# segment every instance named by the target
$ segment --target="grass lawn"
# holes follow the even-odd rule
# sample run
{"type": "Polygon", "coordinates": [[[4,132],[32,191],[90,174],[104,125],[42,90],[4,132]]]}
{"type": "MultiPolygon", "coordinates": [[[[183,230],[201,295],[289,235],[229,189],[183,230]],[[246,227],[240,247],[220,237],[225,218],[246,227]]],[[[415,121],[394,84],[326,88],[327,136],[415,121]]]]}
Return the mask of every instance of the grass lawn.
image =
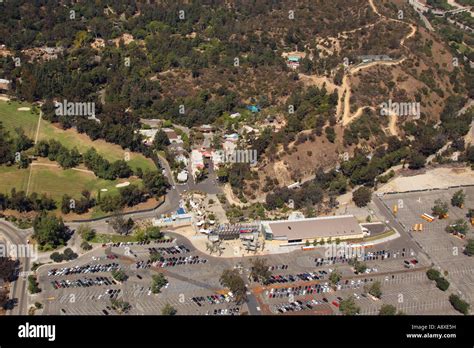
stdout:
{"type": "Polygon", "coordinates": [[[20,190],[26,191],[28,181],[29,173],[29,169],[18,169],[16,165],[8,167],[3,165],[0,168],[0,192],[9,194],[12,188],[16,188],[17,191],[22,191],[20,190]]]}
{"type": "Polygon", "coordinates": [[[111,181],[97,178],[94,174],[70,169],[64,170],[60,168],[45,166],[32,166],[32,172],[30,186],[30,192],[47,193],[54,199],[60,201],[61,197],[66,193],[73,197],[80,198],[81,192],[85,189],[89,190],[93,196],[97,196],[98,190],[102,189],[106,189],[109,191],[101,193],[104,195],[109,194],[117,194],[119,189],[115,187],[118,183],[128,181],[140,185],[141,180],[129,178],[125,179],[119,179],[111,181]]]}
{"type": "MultiPolygon", "coordinates": [[[[116,160],[125,159],[126,157],[126,151],[118,145],[107,142],[103,140],[97,140],[93,141],[85,134],[81,134],[73,129],[63,130],[55,126],[46,120],[42,120],[41,123],[39,136],[39,140],[45,140],[54,139],[62,143],[66,147],[70,149],[76,146],[80,153],[86,152],[89,148],[94,147],[98,153],[111,162],[116,160]]],[[[140,167],[144,170],[148,169],[152,170],[156,169],[153,161],[138,153],[130,152],[128,164],[134,169],[140,167]]]]}
{"type": "Polygon", "coordinates": [[[368,237],[364,238],[363,241],[364,242],[374,241],[377,240],[388,237],[396,233],[394,230],[388,230],[390,231],[383,232],[383,233],[368,237]]]}
{"type": "MultiPolygon", "coordinates": [[[[103,156],[109,161],[113,161],[121,159],[126,159],[126,151],[118,145],[101,140],[92,141],[86,134],[80,134],[73,129],[63,130],[55,126],[46,120],[42,120],[40,125],[39,140],[45,140],[54,139],[61,142],[65,146],[71,149],[76,146],[80,152],[84,152],[93,147],[103,156]]],[[[24,103],[0,101],[0,121],[11,134],[14,134],[14,129],[20,127],[24,129],[27,136],[34,140],[36,132],[38,119],[38,115],[30,111],[19,111],[18,108],[24,107],[28,107],[32,108],[32,104],[24,103]]],[[[129,157],[129,165],[134,169],[140,167],[144,169],[156,170],[156,166],[154,165],[153,161],[138,153],[130,152],[129,157]]]]}
{"type": "Polygon", "coordinates": [[[21,103],[13,101],[8,102],[4,101],[0,101],[0,121],[3,125],[10,133],[12,135],[14,135],[14,129],[20,127],[24,129],[25,133],[29,138],[34,139],[37,127],[37,123],[39,118],[39,114],[35,114],[32,110],[32,104],[25,103],[21,103]],[[20,111],[17,109],[22,107],[29,107],[31,110],[29,111],[20,111]]]}
{"type": "Polygon", "coordinates": [[[113,242],[111,243],[126,242],[134,242],[138,241],[138,240],[137,236],[133,234],[131,235],[108,234],[107,234],[96,234],[94,238],[89,242],[94,243],[106,243],[113,242]]]}
{"type": "MultiPolygon", "coordinates": [[[[91,172],[72,169],[64,170],[46,159],[40,159],[36,162],[44,165],[33,165],[26,169],[18,169],[16,165],[9,167],[0,165],[0,193],[10,193],[12,187],[26,192],[31,171],[29,192],[45,193],[52,197],[60,206],[62,196],[66,193],[75,198],[80,198],[82,190],[88,190],[96,198],[100,189],[107,189],[107,193],[102,191],[101,196],[118,194],[119,189],[115,187],[118,183],[128,181],[139,186],[143,185],[141,179],[134,178],[120,179],[111,181],[98,178],[91,172]]],[[[77,133],[74,129],[65,130],[59,129],[46,120],[42,120],[40,125],[39,140],[43,139],[47,140],[52,139],[59,141],[65,146],[69,148],[77,147],[80,152],[85,152],[92,146],[102,155],[110,161],[125,159],[126,152],[118,145],[99,140],[93,141],[86,135],[77,133]]],[[[25,107],[33,108],[30,104],[24,103],[0,101],[0,120],[6,129],[13,134],[15,128],[20,127],[24,129],[28,137],[34,139],[37,129],[38,115],[31,111],[19,111],[18,108],[25,107]]],[[[153,161],[138,153],[131,152],[128,164],[133,168],[156,170],[153,161]]],[[[93,217],[107,215],[97,207],[92,212],[93,217]]]]}

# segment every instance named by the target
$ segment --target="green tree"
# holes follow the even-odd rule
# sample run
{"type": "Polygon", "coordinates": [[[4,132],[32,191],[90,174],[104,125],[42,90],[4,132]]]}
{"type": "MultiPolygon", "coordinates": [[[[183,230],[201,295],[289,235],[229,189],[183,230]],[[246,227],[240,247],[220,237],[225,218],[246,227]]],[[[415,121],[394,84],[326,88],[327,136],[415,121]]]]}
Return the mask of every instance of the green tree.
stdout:
{"type": "Polygon", "coordinates": [[[0,255],[0,279],[1,279],[6,282],[8,281],[12,281],[14,279],[16,271],[18,267],[18,262],[14,260],[9,257],[1,257],[0,255]]]}
{"type": "Polygon", "coordinates": [[[64,255],[59,253],[60,252],[54,252],[50,255],[50,259],[51,259],[55,262],[60,262],[64,261],[64,255]]]}
{"type": "Polygon", "coordinates": [[[441,276],[440,272],[434,269],[430,269],[426,272],[428,279],[433,280],[435,280],[441,277],[441,276]]]}
{"type": "Polygon", "coordinates": [[[9,292],[7,288],[0,288],[0,308],[5,308],[5,307],[9,301],[9,292]]]}
{"type": "Polygon", "coordinates": [[[151,253],[150,254],[150,261],[153,262],[159,261],[163,258],[162,257],[161,253],[157,252],[153,252],[151,253]]]}
{"type": "Polygon", "coordinates": [[[158,226],[150,226],[152,227],[148,227],[145,232],[146,237],[152,240],[156,240],[161,239],[163,238],[163,234],[158,226]]]}
{"type": "Polygon", "coordinates": [[[168,315],[170,316],[175,315],[177,314],[177,310],[171,305],[168,302],[163,308],[161,312],[163,316],[164,315],[168,315]]]}
{"type": "Polygon", "coordinates": [[[126,219],[121,211],[116,211],[112,217],[110,218],[109,223],[116,233],[123,235],[128,235],[131,231],[133,229],[134,223],[132,219],[131,218],[127,219],[126,219]]]}
{"type": "Polygon", "coordinates": [[[168,281],[165,276],[161,273],[159,273],[157,274],[152,276],[151,290],[153,294],[155,294],[160,293],[162,288],[168,283],[168,281]]]}
{"type": "Polygon", "coordinates": [[[92,245],[85,241],[84,240],[81,244],[81,248],[85,251],[88,251],[92,249],[92,245]]]}
{"type": "Polygon", "coordinates": [[[367,292],[373,296],[377,298],[381,298],[382,294],[381,287],[381,283],[380,281],[376,281],[374,282],[366,288],[367,292]]]}
{"type": "Polygon", "coordinates": [[[94,239],[96,235],[96,231],[88,224],[81,224],[77,230],[77,233],[80,235],[83,240],[88,242],[94,239]]]}
{"type": "Polygon", "coordinates": [[[396,313],[396,307],[392,305],[388,304],[383,304],[380,309],[379,314],[380,315],[395,315],[396,313]]]}
{"type": "Polygon", "coordinates": [[[355,203],[357,207],[362,207],[367,206],[367,205],[371,200],[371,198],[372,192],[370,188],[363,186],[353,192],[353,196],[352,198],[355,203]]]}
{"type": "Polygon", "coordinates": [[[354,298],[351,296],[346,299],[342,300],[340,303],[339,310],[345,315],[355,315],[359,313],[360,311],[360,307],[355,304],[354,298]]]}
{"type": "Polygon", "coordinates": [[[251,279],[256,279],[262,283],[267,285],[269,278],[270,278],[272,274],[267,264],[265,259],[261,258],[256,258],[258,259],[250,260],[251,264],[251,270],[250,275],[251,279]]]}
{"type": "Polygon", "coordinates": [[[28,289],[31,294],[35,294],[41,292],[41,289],[39,288],[39,284],[37,281],[37,280],[36,276],[32,275],[29,275],[27,279],[28,279],[28,289]]]}
{"type": "Polygon", "coordinates": [[[461,218],[462,219],[457,219],[454,223],[449,225],[445,228],[448,233],[464,235],[465,236],[469,230],[469,228],[468,224],[465,220],[461,218]]]}
{"type": "Polygon", "coordinates": [[[451,200],[452,207],[453,206],[458,207],[462,207],[465,201],[465,199],[466,195],[462,189],[460,190],[455,192],[452,197],[451,200]]]}
{"type": "Polygon", "coordinates": [[[446,216],[448,212],[448,204],[440,199],[436,199],[434,203],[435,203],[433,207],[432,208],[432,213],[440,219],[446,216]]]}
{"type": "Polygon", "coordinates": [[[327,138],[329,142],[334,143],[334,142],[336,138],[336,134],[333,127],[328,126],[328,127],[325,128],[325,133],[327,138]]]}
{"type": "Polygon", "coordinates": [[[244,281],[239,274],[238,270],[234,269],[228,269],[223,271],[221,275],[220,280],[221,284],[229,289],[233,294],[237,303],[239,304],[244,302],[247,300],[246,293],[246,287],[244,281]]]}
{"type": "Polygon", "coordinates": [[[363,262],[360,261],[355,258],[351,260],[348,263],[354,267],[356,274],[363,273],[367,270],[367,265],[363,262]]]}
{"type": "Polygon", "coordinates": [[[145,190],[150,194],[158,197],[165,194],[167,189],[169,185],[165,177],[160,172],[156,171],[145,171],[142,178],[145,190]]]}
{"type": "Polygon", "coordinates": [[[440,277],[436,279],[436,285],[440,290],[445,291],[449,288],[450,284],[445,278],[441,277],[440,277]]]}
{"type": "Polygon", "coordinates": [[[455,294],[451,294],[449,298],[449,300],[452,305],[455,309],[463,314],[467,315],[469,313],[470,307],[469,303],[468,303],[460,298],[459,296],[455,294]]]}
{"type": "Polygon", "coordinates": [[[154,138],[153,144],[156,150],[164,150],[169,144],[170,146],[170,142],[166,133],[161,128],[156,134],[154,138]]]}
{"type": "Polygon", "coordinates": [[[465,254],[469,256],[473,256],[474,254],[474,239],[469,239],[467,242],[467,244],[465,250],[465,254]]]}
{"type": "Polygon", "coordinates": [[[120,299],[111,299],[110,302],[111,307],[119,314],[126,313],[131,309],[131,305],[127,302],[120,299]]]}
{"type": "Polygon", "coordinates": [[[36,217],[33,223],[33,228],[34,230],[33,237],[38,243],[40,249],[45,251],[53,249],[66,244],[66,242],[69,237],[67,228],[64,224],[61,218],[58,219],[55,215],[49,215],[42,213],[36,217]]]}
{"type": "Polygon", "coordinates": [[[330,274],[329,279],[329,280],[332,285],[336,285],[341,279],[342,278],[342,274],[336,269],[330,274]]]}
{"type": "Polygon", "coordinates": [[[123,282],[127,280],[128,278],[128,277],[124,271],[119,269],[115,270],[112,270],[111,274],[114,279],[120,282],[123,282]]]}
{"type": "Polygon", "coordinates": [[[408,159],[409,168],[414,170],[422,168],[425,166],[426,158],[423,154],[419,153],[420,152],[413,151],[410,155],[408,159]]]}

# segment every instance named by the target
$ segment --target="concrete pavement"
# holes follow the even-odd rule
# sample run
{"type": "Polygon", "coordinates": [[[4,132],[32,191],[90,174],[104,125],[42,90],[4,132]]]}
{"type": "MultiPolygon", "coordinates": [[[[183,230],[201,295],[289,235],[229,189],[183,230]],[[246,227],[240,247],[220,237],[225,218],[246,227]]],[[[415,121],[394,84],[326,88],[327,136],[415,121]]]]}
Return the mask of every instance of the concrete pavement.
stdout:
{"type": "MultiPolygon", "coordinates": [[[[10,299],[17,299],[18,303],[12,310],[8,310],[6,314],[13,315],[20,315],[27,314],[28,307],[27,286],[27,275],[23,276],[20,274],[15,282],[13,282],[10,291],[10,299]]],[[[8,243],[18,246],[27,244],[27,240],[32,231],[30,230],[21,230],[17,228],[12,224],[4,220],[0,220],[0,234],[4,236],[8,243]]],[[[24,274],[30,270],[30,257],[22,257],[20,260],[20,271],[24,274]]]]}

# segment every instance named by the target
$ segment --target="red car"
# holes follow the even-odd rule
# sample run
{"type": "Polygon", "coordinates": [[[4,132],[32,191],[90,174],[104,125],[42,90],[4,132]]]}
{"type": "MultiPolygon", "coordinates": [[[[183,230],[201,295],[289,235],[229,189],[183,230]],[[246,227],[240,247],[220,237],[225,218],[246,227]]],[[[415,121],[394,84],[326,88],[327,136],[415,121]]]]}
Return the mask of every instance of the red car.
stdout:
{"type": "Polygon", "coordinates": [[[339,308],[339,301],[338,303],[335,299],[332,303],[335,307],[339,308]]]}
{"type": "Polygon", "coordinates": [[[409,261],[411,262],[411,263],[415,265],[418,264],[418,260],[417,259],[413,259],[409,261]]]}

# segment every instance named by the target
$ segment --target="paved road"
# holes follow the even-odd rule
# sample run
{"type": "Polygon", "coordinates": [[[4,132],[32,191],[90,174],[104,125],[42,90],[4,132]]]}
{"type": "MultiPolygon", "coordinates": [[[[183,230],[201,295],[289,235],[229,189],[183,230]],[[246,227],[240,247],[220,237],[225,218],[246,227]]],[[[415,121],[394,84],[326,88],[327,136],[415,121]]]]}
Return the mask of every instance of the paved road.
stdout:
{"type": "MultiPolygon", "coordinates": [[[[27,314],[27,284],[26,277],[19,276],[17,280],[12,283],[10,294],[10,298],[19,300],[17,306],[7,312],[10,315],[18,315],[27,314]]],[[[0,234],[4,236],[8,243],[14,245],[26,245],[28,237],[32,230],[20,230],[8,222],[0,220],[0,234]]],[[[20,268],[20,272],[28,272],[30,269],[30,257],[22,257],[20,261],[21,265],[20,268]]]]}
{"type": "Polygon", "coordinates": [[[398,221],[391,212],[385,205],[382,201],[380,197],[373,195],[373,201],[379,210],[384,216],[387,222],[387,225],[401,234],[405,234],[409,236],[410,240],[418,247],[418,251],[422,253],[426,256],[429,261],[433,262],[430,256],[425,252],[420,244],[412,237],[410,233],[406,231],[404,227],[398,221]]]}

